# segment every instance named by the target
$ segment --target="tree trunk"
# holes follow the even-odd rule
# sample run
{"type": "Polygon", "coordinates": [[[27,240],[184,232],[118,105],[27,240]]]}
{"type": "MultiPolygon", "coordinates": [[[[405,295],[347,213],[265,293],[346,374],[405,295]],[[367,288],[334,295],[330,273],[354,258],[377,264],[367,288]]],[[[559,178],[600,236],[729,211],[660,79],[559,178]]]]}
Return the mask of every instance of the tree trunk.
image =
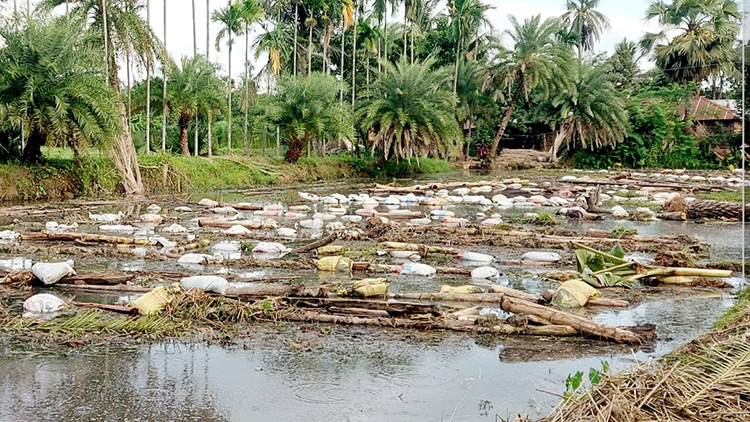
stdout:
{"type": "Polygon", "coordinates": [[[113,163],[121,176],[126,196],[140,196],[144,194],[144,188],[142,183],[137,154],[130,132],[126,109],[122,97],[120,87],[120,82],[117,76],[117,67],[113,57],[110,63],[110,82],[115,92],[118,103],[121,124],[123,129],[121,135],[116,138],[115,143],[111,152],[113,163]]]}
{"type": "MultiPolygon", "coordinates": [[[[389,62],[388,53],[388,26],[387,22],[388,8],[387,0],[385,4],[384,21],[384,32],[383,41],[384,47],[383,45],[384,50],[383,61],[387,63],[389,62]]],[[[387,76],[387,72],[388,70],[386,65],[383,70],[385,75],[387,76]]]]}
{"type": "Polygon", "coordinates": [[[569,136],[567,127],[563,126],[557,133],[552,145],[549,156],[550,162],[555,163],[558,161],[557,155],[560,147],[567,136],[569,136]]]}
{"type": "Polygon", "coordinates": [[[520,95],[522,90],[522,86],[521,84],[517,87],[511,102],[501,123],[501,125],[493,141],[492,147],[489,156],[490,160],[494,160],[497,154],[497,150],[501,139],[505,131],[510,120],[515,107],[520,98],[520,95]]]}
{"type": "MultiPolygon", "coordinates": [[[[150,57],[146,64],[146,132],[145,136],[146,140],[146,154],[150,154],[151,150],[151,135],[150,131],[151,125],[151,71],[152,65],[150,57]]],[[[147,24],[149,28],[151,26],[150,13],[150,0],[147,0],[147,24]]]]}
{"type": "Polygon", "coordinates": [[[411,45],[411,64],[415,63],[414,62],[414,24],[412,23],[410,30],[410,35],[411,41],[410,39],[411,45]]]}
{"type": "Polygon", "coordinates": [[[163,0],[163,10],[164,14],[163,18],[164,32],[164,57],[162,65],[163,69],[163,101],[162,134],[162,151],[166,151],[167,125],[167,112],[168,114],[167,105],[167,0],[163,0]]]}
{"type": "Polygon", "coordinates": [[[453,91],[454,97],[457,92],[457,82],[458,76],[459,64],[461,53],[462,42],[461,29],[459,24],[459,39],[457,44],[455,68],[454,72],[453,91]]]}
{"type": "Polygon", "coordinates": [[[323,35],[323,67],[326,74],[330,74],[330,64],[328,61],[328,52],[330,44],[330,40],[332,35],[333,29],[333,24],[331,21],[326,28],[323,35]]]}
{"type": "Polygon", "coordinates": [[[228,120],[227,141],[227,153],[231,156],[232,138],[232,65],[231,55],[232,53],[232,38],[230,32],[229,39],[228,78],[227,88],[228,90],[228,105],[227,116],[228,120]]]}
{"type": "Polygon", "coordinates": [[[132,130],[130,127],[130,123],[132,120],[132,115],[131,78],[131,71],[130,50],[128,46],[126,49],[126,86],[128,91],[127,94],[127,115],[129,136],[132,138],[132,130]]]}
{"type": "Polygon", "coordinates": [[[208,149],[207,154],[209,158],[212,158],[212,114],[211,110],[208,110],[207,117],[207,137],[208,149]]]}
{"type": "Polygon", "coordinates": [[[180,133],[180,149],[183,156],[190,156],[190,152],[188,142],[188,132],[190,120],[190,116],[188,115],[182,114],[179,119],[180,133]]]}
{"type": "Polygon", "coordinates": [[[296,76],[297,74],[298,47],[297,43],[298,39],[298,3],[295,2],[295,7],[294,30],[294,46],[293,69],[293,75],[296,76]]]}
{"type": "Polygon", "coordinates": [[[206,59],[210,61],[210,21],[211,23],[210,14],[210,0],[206,0],[206,59]]]}
{"type": "Polygon", "coordinates": [[[342,29],[341,48],[340,73],[341,89],[340,87],[339,97],[340,103],[343,103],[343,88],[345,79],[344,78],[344,72],[345,54],[344,50],[345,46],[345,27],[342,19],[342,29]]]}
{"type": "Polygon", "coordinates": [[[407,39],[407,12],[405,9],[404,13],[403,28],[404,35],[403,33],[403,52],[402,57],[405,61],[407,57],[407,48],[408,44],[407,39]]]}
{"type": "MultiPolygon", "coordinates": [[[[192,4],[192,12],[193,34],[193,42],[194,58],[198,57],[197,56],[197,28],[195,0],[191,0],[192,4]]],[[[198,122],[199,120],[197,111],[194,118],[194,155],[197,157],[199,154],[199,145],[198,122]]]]}
{"type": "Polygon", "coordinates": [[[307,72],[308,76],[312,71],[311,65],[312,55],[312,25],[310,25],[309,30],[309,37],[308,42],[307,57],[308,61],[307,72]]]}
{"type": "Polygon", "coordinates": [[[244,109],[244,142],[245,154],[247,154],[249,146],[248,137],[249,108],[249,63],[248,59],[249,41],[249,27],[246,23],[245,28],[245,79],[244,83],[245,87],[244,109]]]}
{"type": "Polygon", "coordinates": [[[353,42],[352,65],[352,98],[351,100],[352,108],[354,107],[356,95],[355,96],[356,80],[356,63],[357,55],[358,19],[356,7],[355,6],[354,15],[354,23],[353,42]]]}

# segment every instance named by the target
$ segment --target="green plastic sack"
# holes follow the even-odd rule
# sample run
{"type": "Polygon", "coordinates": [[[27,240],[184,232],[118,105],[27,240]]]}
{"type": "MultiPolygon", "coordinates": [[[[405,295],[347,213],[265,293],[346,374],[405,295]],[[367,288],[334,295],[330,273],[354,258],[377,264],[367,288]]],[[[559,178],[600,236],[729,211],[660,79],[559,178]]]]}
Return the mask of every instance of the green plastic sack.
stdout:
{"type": "Polygon", "coordinates": [[[341,272],[350,272],[352,268],[353,262],[350,258],[339,256],[331,256],[327,257],[323,257],[316,262],[317,267],[320,271],[341,272]]]}

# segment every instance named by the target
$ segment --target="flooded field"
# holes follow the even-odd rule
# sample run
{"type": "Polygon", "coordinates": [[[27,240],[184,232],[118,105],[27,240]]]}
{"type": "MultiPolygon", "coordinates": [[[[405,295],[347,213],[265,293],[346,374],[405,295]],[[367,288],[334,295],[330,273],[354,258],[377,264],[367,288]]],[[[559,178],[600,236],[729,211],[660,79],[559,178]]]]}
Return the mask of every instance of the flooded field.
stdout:
{"type": "MultiPolygon", "coordinates": [[[[580,309],[580,313],[608,325],[656,324],[657,340],[635,347],[587,338],[505,336],[292,322],[260,323],[245,335],[220,345],[186,341],[167,341],[123,347],[98,344],[78,349],[43,349],[25,344],[21,337],[0,339],[0,420],[111,421],[189,420],[204,421],[284,420],[297,421],[504,421],[522,412],[533,417],[546,415],[565,390],[565,379],[573,373],[608,364],[614,370],[663,355],[708,330],[733,301],[731,289],[676,287],[643,291],[638,301],[626,309],[580,309]]],[[[285,218],[282,213],[292,204],[311,206],[310,214],[328,214],[332,208],[345,208],[345,215],[354,215],[363,206],[353,201],[334,205],[301,200],[296,189],[246,192],[219,192],[175,198],[155,198],[143,204],[106,204],[58,214],[7,217],[6,225],[17,219],[16,231],[42,230],[49,221],[65,224],[78,223],[78,233],[99,233],[101,224],[89,222],[88,213],[123,213],[122,225],[133,225],[132,237],[186,241],[207,231],[192,219],[212,213],[195,204],[205,196],[223,204],[250,202],[264,206],[281,205],[276,216],[241,210],[235,220],[276,221],[278,226],[297,229],[297,239],[281,243],[299,245],[326,234],[326,230],[306,232],[295,219],[285,218]],[[150,203],[160,205],[167,220],[158,224],[136,221],[150,203]],[[188,231],[172,237],[162,231],[171,224],[182,224],[188,231]],[[190,206],[193,211],[175,212],[177,206],[190,206]]],[[[74,259],[76,271],[155,271],[228,276],[234,285],[271,277],[296,277],[295,282],[309,285],[344,283],[351,279],[348,274],[298,271],[287,269],[246,269],[235,265],[235,259],[248,253],[240,244],[278,238],[267,232],[232,238],[213,230],[212,245],[204,252],[223,256],[221,265],[179,264],[176,259],[153,259],[148,247],[130,247],[127,254],[93,253],[70,256],[70,252],[36,247],[23,254],[10,246],[0,256],[0,268],[6,272],[26,268],[38,260],[74,259]]],[[[640,236],[689,235],[710,245],[710,261],[740,259],[742,242],[740,223],[679,221],[637,221],[607,217],[602,222],[561,218],[555,230],[584,233],[591,228],[610,231],[619,227],[635,228],[640,236]]],[[[497,281],[470,280],[467,276],[440,274],[430,277],[391,275],[389,292],[436,292],[443,285],[473,284],[481,288],[496,284],[538,294],[557,285],[539,276],[551,268],[538,265],[503,265],[498,262],[518,261],[531,248],[488,246],[470,247],[472,251],[494,256],[501,274],[497,281]]],[[[473,223],[496,214],[504,221],[515,221],[538,206],[506,206],[494,204],[447,203],[439,207],[473,223]]],[[[45,288],[67,300],[108,303],[129,302],[138,295],[77,293],[69,288],[45,288]]],[[[322,197],[336,193],[346,196],[373,187],[370,180],[305,187],[304,191],[322,197]]],[[[430,265],[462,267],[472,263],[430,254],[419,261],[430,265]]],[[[401,204],[391,208],[380,202],[376,208],[384,213],[403,208],[429,215],[435,206],[401,204]]],[[[575,269],[570,250],[544,249],[562,254],[563,260],[556,268],[575,269]]],[[[538,189],[558,179],[559,175],[536,176],[528,187],[538,189]]],[[[408,261],[374,254],[369,261],[396,264],[408,261]]],[[[20,312],[22,295],[10,294],[11,311],[20,312]]],[[[653,259],[652,252],[633,252],[630,256],[645,263],[653,259]]],[[[169,256],[170,245],[163,242],[153,248],[169,256]]],[[[726,280],[736,288],[744,282],[737,276],[726,280]]],[[[352,241],[347,244],[361,248],[366,242],[352,241]]],[[[432,178],[443,181],[456,175],[432,178]]],[[[404,185],[426,182],[407,180],[404,185]]],[[[489,199],[498,192],[483,194],[489,199]]]]}

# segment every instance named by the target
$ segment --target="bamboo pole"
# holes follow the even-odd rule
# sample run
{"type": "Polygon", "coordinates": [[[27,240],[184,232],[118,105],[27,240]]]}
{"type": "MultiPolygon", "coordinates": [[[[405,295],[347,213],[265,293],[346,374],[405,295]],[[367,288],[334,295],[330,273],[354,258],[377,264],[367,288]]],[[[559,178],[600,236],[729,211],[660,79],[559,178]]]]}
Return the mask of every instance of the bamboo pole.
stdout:
{"type": "Polygon", "coordinates": [[[37,240],[60,241],[93,242],[116,244],[143,245],[147,246],[156,244],[156,240],[148,239],[134,238],[111,236],[98,234],[78,233],[54,232],[43,231],[39,233],[21,233],[21,240],[37,240]]]}

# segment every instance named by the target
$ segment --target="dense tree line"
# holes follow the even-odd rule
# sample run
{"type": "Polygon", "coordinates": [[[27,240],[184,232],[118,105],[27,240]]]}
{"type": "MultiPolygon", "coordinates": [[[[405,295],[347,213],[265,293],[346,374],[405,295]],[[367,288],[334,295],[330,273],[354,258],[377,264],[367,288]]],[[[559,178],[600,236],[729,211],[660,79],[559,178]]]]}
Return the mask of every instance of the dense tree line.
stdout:
{"type": "MultiPolygon", "coordinates": [[[[394,160],[431,156],[453,159],[476,154],[490,161],[513,133],[545,133],[551,135],[550,159],[557,160],[561,153],[612,148],[644,138],[643,111],[662,106],[671,120],[668,109],[701,91],[717,98],[737,93],[740,79],[738,34],[741,17],[735,0],[659,0],[649,4],[643,15],[663,28],[661,32],[618,43],[611,55],[596,54],[596,45],[610,22],[597,8],[601,0],[566,0],[558,18],[509,17],[511,26],[501,33],[486,18],[492,2],[472,0],[368,0],[231,0],[205,17],[196,16],[193,0],[193,57],[170,58],[165,44],[154,33],[150,20],[151,3],[163,6],[168,25],[167,0],[42,0],[32,11],[7,0],[0,33],[0,146],[5,159],[41,160],[42,145],[69,146],[80,161],[90,145],[109,151],[124,180],[126,193],[143,193],[136,154],[164,150],[185,155],[248,154],[262,146],[263,153],[279,140],[287,160],[294,162],[306,153],[324,154],[347,145],[394,160]],[[199,55],[195,29],[198,24],[218,25],[218,36],[199,55]],[[227,63],[210,62],[211,49],[229,51],[227,63]],[[232,49],[243,48],[245,63],[232,63],[232,49]],[[642,73],[639,62],[655,62],[655,69],[642,73]],[[263,56],[266,65],[256,70],[251,62],[263,56]],[[683,98],[663,100],[664,92],[679,93],[683,98]],[[130,76],[136,70],[147,78],[134,82],[130,76]]],[[[637,166],[641,159],[622,163],[637,166]]]]}

